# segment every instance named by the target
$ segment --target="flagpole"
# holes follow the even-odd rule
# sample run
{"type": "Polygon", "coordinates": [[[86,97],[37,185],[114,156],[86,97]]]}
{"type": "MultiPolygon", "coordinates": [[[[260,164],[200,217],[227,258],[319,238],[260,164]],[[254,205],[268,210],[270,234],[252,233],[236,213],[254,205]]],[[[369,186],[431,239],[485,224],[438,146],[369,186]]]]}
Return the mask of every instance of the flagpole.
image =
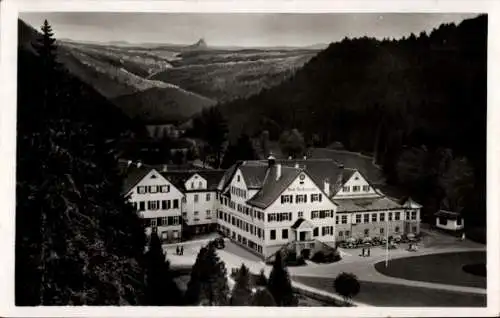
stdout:
{"type": "Polygon", "coordinates": [[[386,217],[386,253],[385,266],[387,269],[388,265],[389,251],[389,247],[388,243],[389,245],[388,236],[388,220],[386,217]]]}

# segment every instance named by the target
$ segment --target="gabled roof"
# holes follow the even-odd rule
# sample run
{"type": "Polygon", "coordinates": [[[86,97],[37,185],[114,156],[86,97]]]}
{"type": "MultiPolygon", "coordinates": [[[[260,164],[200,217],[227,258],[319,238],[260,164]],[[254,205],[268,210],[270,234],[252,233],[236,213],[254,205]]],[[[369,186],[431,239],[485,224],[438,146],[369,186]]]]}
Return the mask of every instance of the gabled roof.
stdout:
{"type": "Polygon", "coordinates": [[[402,201],[403,203],[402,205],[407,208],[420,208],[423,206],[419,204],[410,197],[409,197],[402,201]]]}
{"type": "Polygon", "coordinates": [[[456,220],[457,218],[461,218],[461,213],[457,212],[450,211],[444,210],[440,210],[434,214],[435,216],[440,217],[444,217],[450,219],[456,220]]]}
{"type": "Polygon", "coordinates": [[[330,189],[330,197],[334,196],[340,189],[345,182],[347,182],[356,171],[355,169],[344,168],[343,166],[331,159],[295,159],[291,160],[278,160],[278,162],[284,165],[293,167],[297,166],[307,172],[307,173],[316,184],[323,190],[323,187],[325,179],[329,179],[330,189]],[[336,183],[341,180],[341,185],[336,183]]]}
{"type": "Polygon", "coordinates": [[[343,164],[345,168],[356,169],[369,180],[372,184],[383,184],[384,177],[380,168],[373,164],[373,158],[362,154],[347,151],[322,148],[313,148],[308,154],[309,160],[314,160],[320,158],[326,158],[333,160],[339,164],[343,164]]]}
{"type": "Polygon", "coordinates": [[[142,167],[133,166],[131,165],[130,167],[122,166],[121,171],[124,175],[123,185],[122,190],[122,194],[124,195],[128,193],[135,186],[153,169],[146,167],[140,166],[142,167]]]}
{"type": "Polygon", "coordinates": [[[396,202],[384,196],[378,196],[380,197],[368,198],[347,198],[335,199],[334,202],[338,204],[337,213],[347,212],[363,212],[385,210],[401,209],[403,207],[396,202]]]}
{"type": "Polygon", "coordinates": [[[314,225],[310,222],[309,221],[304,219],[305,218],[298,218],[295,223],[290,227],[293,229],[297,229],[303,227],[314,228],[314,225]]]}
{"type": "Polygon", "coordinates": [[[249,200],[246,202],[257,207],[265,209],[274,202],[285,189],[297,178],[301,171],[300,169],[292,168],[293,167],[282,166],[281,170],[281,174],[280,178],[276,181],[276,169],[266,169],[266,175],[262,186],[260,190],[249,200]]]}
{"type": "Polygon", "coordinates": [[[244,162],[239,168],[243,176],[246,185],[248,189],[259,189],[262,185],[266,176],[267,164],[257,161],[251,161],[249,162],[244,162]]]}
{"type": "Polygon", "coordinates": [[[240,163],[236,163],[226,170],[218,184],[217,188],[219,191],[223,191],[228,185],[233,177],[235,173],[237,168],[242,164],[240,163]]]}
{"type": "MultiPolygon", "coordinates": [[[[165,177],[168,180],[176,187],[183,192],[188,192],[192,189],[186,189],[185,185],[186,181],[190,179],[193,175],[197,174],[204,178],[207,182],[207,188],[202,190],[209,190],[214,191],[216,190],[220,180],[226,171],[223,170],[188,170],[184,171],[173,171],[161,172],[161,175],[165,177]]],[[[195,191],[199,191],[201,189],[195,189],[195,191]]]]}

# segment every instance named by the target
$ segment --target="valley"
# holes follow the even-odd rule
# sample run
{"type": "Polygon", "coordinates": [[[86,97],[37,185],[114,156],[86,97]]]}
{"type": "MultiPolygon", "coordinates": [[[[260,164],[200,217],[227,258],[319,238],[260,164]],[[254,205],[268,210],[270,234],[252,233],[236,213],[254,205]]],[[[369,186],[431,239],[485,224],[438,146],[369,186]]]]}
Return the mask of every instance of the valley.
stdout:
{"type": "Polygon", "coordinates": [[[203,39],[191,46],[164,45],[151,46],[111,45],[65,41],[59,41],[60,59],[67,69],[109,99],[130,117],[146,122],[174,122],[183,121],[207,107],[239,98],[245,98],[278,84],[289,77],[317,53],[316,49],[257,49],[209,48],[203,39]]]}

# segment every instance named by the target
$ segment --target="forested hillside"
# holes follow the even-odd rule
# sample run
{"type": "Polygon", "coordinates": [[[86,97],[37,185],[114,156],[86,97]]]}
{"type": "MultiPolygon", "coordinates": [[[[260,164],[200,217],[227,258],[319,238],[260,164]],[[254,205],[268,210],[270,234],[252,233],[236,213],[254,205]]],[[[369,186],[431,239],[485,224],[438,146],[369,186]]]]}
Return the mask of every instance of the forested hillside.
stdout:
{"type": "Polygon", "coordinates": [[[144,278],[142,261],[145,242],[144,230],[140,219],[136,212],[121,195],[122,179],[118,169],[116,142],[122,136],[135,131],[133,123],[104,98],[91,88],[72,76],[57,62],[55,41],[49,24],[43,26],[44,36],[33,33],[33,45],[26,46],[20,41],[18,52],[18,100],[16,190],[15,303],[20,306],[49,305],[131,305],[144,303],[144,278]]]}
{"type": "Polygon", "coordinates": [[[276,140],[282,131],[293,128],[299,129],[311,143],[324,146],[339,140],[349,150],[373,153],[378,163],[383,164],[389,182],[405,187],[428,208],[426,215],[444,205],[448,209],[459,210],[467,206],[473,221],[484,222],[485,210],[486,95],[487,16],[483,15],[463,22],[458,25],[450,24],[441,25],[429,34],[410,35],[400,40],[378,40],[369,38],[347,39],[331,45],[312,59],[284,83],[246,99],[241,99],[219,106],[229,121],[229,131],[236,137],[242,129],[252,135],[268,129],[271,139],[276,140]],[[456,180],[445,179],[445,174],[451,178],[450,169],[459,169],[453,175],[456,180]]]}

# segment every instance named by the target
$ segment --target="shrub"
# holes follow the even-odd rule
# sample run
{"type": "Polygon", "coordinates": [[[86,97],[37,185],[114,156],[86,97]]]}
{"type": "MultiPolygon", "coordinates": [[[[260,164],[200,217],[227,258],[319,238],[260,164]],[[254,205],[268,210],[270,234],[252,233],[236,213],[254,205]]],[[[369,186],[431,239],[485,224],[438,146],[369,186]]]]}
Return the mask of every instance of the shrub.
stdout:
{"type": "Polygon", "coordinates": [[[321,251],[319,251],[315,253],[311,259],[311,261],[318,263],[323,263],[325,260],[325,254],[321,251]]]}
{"type": "Polygon", "coordinates": [[[304,259],[309,259],[310,257],[311,250],[309,249],[303,249],[301,252],[301,257],[304,259]]]}
{"type": "Polygon", "coordinates": [[[360,284],[356,276],[351,273],[347,273],[343,272],[337,276],[334,282],[334,287],[337,293],[343,297],[346,303],[348,303],[350,299],[358,294],[360,290],[360,284]]]}
{"type": "Polygon", "coordinates": [[[319,251],[315,253],[311,259],[311,261],[318,263],[331,263],[340,261],[341,259],[340,253],[337,251],[326,253],[325,254],[323,251],[319,251]]]}

